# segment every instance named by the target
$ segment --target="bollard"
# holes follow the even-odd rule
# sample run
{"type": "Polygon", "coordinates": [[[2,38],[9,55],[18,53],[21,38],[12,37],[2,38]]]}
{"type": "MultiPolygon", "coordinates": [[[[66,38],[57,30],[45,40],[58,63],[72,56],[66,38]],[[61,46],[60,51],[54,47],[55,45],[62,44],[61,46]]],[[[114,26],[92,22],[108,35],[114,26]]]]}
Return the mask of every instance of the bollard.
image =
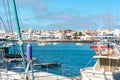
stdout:
{"type": "Polygon", "coordinates": [[[27,46],[26,50],[27,56],[27,61],[32,60],[32,45],[29,43],[27,46]]]}

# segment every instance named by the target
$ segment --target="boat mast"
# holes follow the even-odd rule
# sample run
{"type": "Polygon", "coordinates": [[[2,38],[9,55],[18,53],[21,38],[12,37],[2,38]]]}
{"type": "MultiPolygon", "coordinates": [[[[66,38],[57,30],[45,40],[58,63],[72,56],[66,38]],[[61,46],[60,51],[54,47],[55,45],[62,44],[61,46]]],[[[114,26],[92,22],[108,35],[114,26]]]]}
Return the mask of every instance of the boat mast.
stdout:
{"type": "Polygon", "coordinates": [[[25,61],[23,48],[23,44],[21,36],[20,27],[18,17],[16,6],[15,0],[12,0],[13,3],[14,13],[16,21],[16,26],[18,37],[20,49],[23,63],[24,68],[24,72],[26,70],[26,66],[25,61]]]}

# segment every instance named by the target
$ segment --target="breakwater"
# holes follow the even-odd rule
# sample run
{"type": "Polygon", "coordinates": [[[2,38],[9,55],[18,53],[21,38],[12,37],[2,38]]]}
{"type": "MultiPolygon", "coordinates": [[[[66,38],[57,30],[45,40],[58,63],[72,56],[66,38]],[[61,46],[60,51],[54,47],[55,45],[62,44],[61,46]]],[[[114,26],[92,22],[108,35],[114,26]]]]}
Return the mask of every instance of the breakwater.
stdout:
{"type": "MultiPolygon", "coordinates": [[[[23,40],[23,42],[75,42],[88,43],[98,42],[100,40],[23,40]]],[[[12,41],[13,43],[13,41],[17,42],[19,40],[9,40],[7,41],[12,41]]]]}

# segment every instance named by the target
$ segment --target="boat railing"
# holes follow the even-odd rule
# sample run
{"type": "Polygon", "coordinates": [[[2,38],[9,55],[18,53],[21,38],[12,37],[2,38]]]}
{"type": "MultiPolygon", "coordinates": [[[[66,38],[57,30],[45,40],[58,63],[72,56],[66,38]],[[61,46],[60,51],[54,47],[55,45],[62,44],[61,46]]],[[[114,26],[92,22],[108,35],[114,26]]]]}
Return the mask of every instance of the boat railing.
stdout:
{"type": "MultiPolygon", "coordinates": [[[[81,67],[75,67],[68,65],[62,64],[61,62],[61,64],[56,67],[55,67],[51,65],[45,68],[40,68],[41,71],[44,71],[50,73],[54,73],[55,74],[64,76],[69,77],[80,76],[80,72],[78,72],[80,68],[81,67]],[[50,66],[51,66],[51,67],[50,68],[50,66]]],[[[48,63],[48,61],[41,61],[39,59],[37,63],[42,63],[40,62],[48,63]]]]}
{"type": "Polygon", "coordinates": [[[89,68],[85,68],[80,70],[83,75],[84,73],[84,77],[85,77],[89,80],[91,80],[91,78],[94,78],[95,80],[99,78],[101,80],[105,80],[103,79],[107,80],[111,80],[113,78],[112,75],[114,75],[110,72],[98,71],[92,69],[94,68],[90,67],[89,68]]]}
{"type": "MultiPolygon", "coordinates": [[[[72,66],[68,66],[63,64],[59,67],[53,68],[48,68],[50,67],[45,68],[44,67],[44,71],[42,71],[43,68],[42,68],[37,72],[35,72],[33,73],[37,75],[38,72],[40,75],[40,72],[46,72],[45,75],[35,76],[36,79],[34,80],[38,79],[36,80],[47,80],[42,78],[46,78],[52,77],[56,78],[52,80],[72,80],[76,78],[77,79],[79,79],[80,73],[76,71],[80,70],[78,69],[80,68],[76,68],[72,66]],[[71,77],[71,74],[75,74],[73,75],[71,77]],[[76,74],[77,77],[75,77],[76,74]]],[[[7,80],[6,79],[10,80],[8,79],[12,80],[16,79],[16,75],[17,77],[18,75],[17,80],[24,80],[26,73],[20,72],[19,73],[20,70],[18,65],[18,69],[14,69],[16,68],[14,66],[12,71],[12,69],[9,71],[15,72],[15,74],[13,73],[9,73],[6,69],[6,72],[3,68],[5,67],[1,67],[0,76],[0,78],[7,80]]],[[[29,80],[32,80],[31,76],[29,80]]],[[[55,67],[53,66],[51,65],[51,67],[55,67]]]]}
{"type": "Polygon", "coordinates": [[[72,66],[68,66],[63,64],[62,63],[60,67],[58,67],[52,68],[55,67],[51,65],[51,68],[50,66],[45,68],[41,68],[41,71],[44,71],[48,73],[53,73],[53,74],[65,76],[70,78],[76,76],[80,76],[80,73],[77,71],[80,69],[72,66]],[[74,75],[71,75],[72,74],[74,75]]]}
{"type": "Polygon", "coordinates": [[[65,76],[70,77],[74,77],[76,74],[76,76],[80,76],[80,73],[77,71],[80,69],[72,66],[65,65],[63,64],[61,68],[62,70],[62,75],[65,76]],[[74,75],[71,75],[72,74],[74,75]]]}
{"type": "MultiPolygon", "coordinates": [[[[79,75],[81,74],[79,73],[77,73],[77,77],[75,76],[71,76],[71,72],[70,74],[69,71],[73,72],[72,73],[72,74],[76,74],[77,70],[76,72],[72,70],[78,69],[79,71],[79,68],[76,68],[72,66],[68,66],[64,65],[63,66],[58,68],[58,70],[56,70],[57,68],[56,69],[52,69],[48,67],[49,68],[43,68],[46,70],[42,71],[34,71],[34,77],[35,79],[33,80],[77,80],[75,79],[79,80],[80,79],[79,75]],[[60,70],[61,70],[61,72],[57,71],[60,70]]],[[[1,76],[3,80],[3,78],[6,79],[10,80],[8,79],[13,80],[15,79],[20,80],[25,80],[25,77],[26,73],[22,72],[15,71],[14,69],[12,70],[10,71],[12,72],[8,71],[1,71],[0,74],[1,72],[0,78],[1,76]]],[[[29,79],[27,80],[32,80],[32,75],[30,71],[29,73],[29,79]]],[[[19,68],[18,69],[19,71],[19,68]]]]}
{"type": "Polygon", "coordinates": [[[86,67],[88,68],[84,68],[83,70],[94,70],[93,67],[86,67]]]}
{"type": "Polygon", "coordinates": [[[91,58],[85,66],[86,67],[90,67],[94,66],[95,63],[97,59],[93,58],[91,58]]]}
{"type": "Polygon", "coordinates": [[[115,47],[117,54],[119,54],[120,56],[120,46],[116,45],[113,47],[115,47]]]}

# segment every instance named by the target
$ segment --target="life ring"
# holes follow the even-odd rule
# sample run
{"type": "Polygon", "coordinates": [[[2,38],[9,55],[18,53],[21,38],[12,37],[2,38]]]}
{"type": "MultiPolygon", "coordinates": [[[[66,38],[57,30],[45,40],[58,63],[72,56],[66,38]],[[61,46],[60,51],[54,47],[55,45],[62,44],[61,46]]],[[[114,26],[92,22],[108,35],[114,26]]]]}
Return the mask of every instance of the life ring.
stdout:
{"type": "Polygon", "coordinates": [[[109,48],[108,51],[108,55],[114,54],[114,50],[111,48],[109,48]]]}
{"type": "Polygon", "coordinates": [[[101,54],[101,49],[99,48],[96,49],[96,54],[101,54]]]}

